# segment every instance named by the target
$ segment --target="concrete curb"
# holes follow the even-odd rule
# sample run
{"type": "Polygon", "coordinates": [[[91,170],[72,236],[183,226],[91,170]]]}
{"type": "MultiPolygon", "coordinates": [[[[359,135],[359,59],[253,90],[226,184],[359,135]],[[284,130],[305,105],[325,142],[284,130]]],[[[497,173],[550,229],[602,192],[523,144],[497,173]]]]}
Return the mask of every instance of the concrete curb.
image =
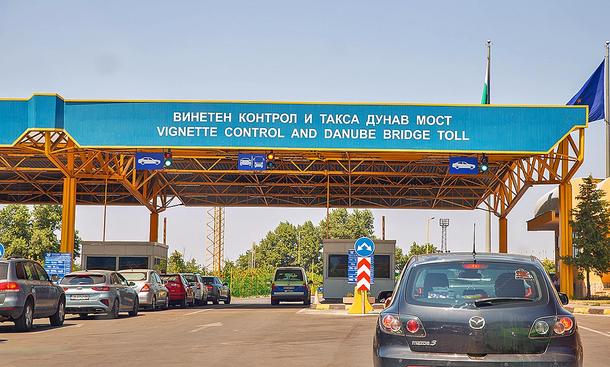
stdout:
{"type": "MultiPolygon", "coordinates": [[[[348,310],[350,306],[351,305],[341,304],[311,304],[309,308],[321,311],[332,310],[348,310]]],[[[383,310],[384,306],[383,304],[373,304],[373,310],[383,310]]]]}
{"type": "Polygon", "coordinates": [[[570,306],[564,306],[565,309],[575,314],[584,314],[603,315],[610,316],[610,308],[600,308],[592,307],[570,306]]]}

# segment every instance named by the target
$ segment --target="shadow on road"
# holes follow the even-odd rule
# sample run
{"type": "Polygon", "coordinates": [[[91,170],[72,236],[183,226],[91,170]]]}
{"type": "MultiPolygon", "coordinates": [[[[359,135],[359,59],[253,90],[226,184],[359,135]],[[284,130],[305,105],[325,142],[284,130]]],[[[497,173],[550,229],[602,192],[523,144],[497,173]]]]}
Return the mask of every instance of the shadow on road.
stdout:
{"type": "MultiPolygon", "coordinates": [[[[41,332],[53,329],[64,328],[74,326],[78,324],[72,323],[64,323],[63,326],[56,326],[35,324],[30,332],[19,332],[15,330],[13,325],[9,323],[9,324],[0,325],[0,334],[7,333],[17,333],[21,334],[34,333],[41,332]]],[[[0,340],[0,342],[7,340],[0,340]]]]}

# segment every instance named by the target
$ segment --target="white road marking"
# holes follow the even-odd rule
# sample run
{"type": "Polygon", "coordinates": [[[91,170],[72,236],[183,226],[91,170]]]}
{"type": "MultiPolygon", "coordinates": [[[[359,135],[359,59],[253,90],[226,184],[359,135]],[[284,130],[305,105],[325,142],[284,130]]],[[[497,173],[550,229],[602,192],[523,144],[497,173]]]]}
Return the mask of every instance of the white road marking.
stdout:
{"type": "Polygon", "coordinates": [[[586,327],[579,325],[578,327],[588,331],[592,332],[608,337],[610,337],[610,335],[607,334],[603,332],[586,327]]]}
{"type": "Polygon", "coordinates": [[[217,323],[213,323],[202,325],[201,325],[197,328],[194,329],[189,332],[193,333],[198,332],[205,329],[212,327],[218,327],[224,325],[220,322],[215,322],[217,323]]]}
{"type": "Polygon", "coordinates": [[[62,330],[74,328],[79,328],[83,326],[85,324],[77,324],[73,325],[67,325],[63,327],[55,327],[44,330],[38,331],[37,332],[34,328],[34,334],[46,333],[47,332],[62,330]]]}
{"type": "Polygon", "coordinates": [[[208,311],[211,311],[211,309],[204,309],[200,310],[184,314],[183,315],[183,316],[187,316],[196,314],[208,311]]]}

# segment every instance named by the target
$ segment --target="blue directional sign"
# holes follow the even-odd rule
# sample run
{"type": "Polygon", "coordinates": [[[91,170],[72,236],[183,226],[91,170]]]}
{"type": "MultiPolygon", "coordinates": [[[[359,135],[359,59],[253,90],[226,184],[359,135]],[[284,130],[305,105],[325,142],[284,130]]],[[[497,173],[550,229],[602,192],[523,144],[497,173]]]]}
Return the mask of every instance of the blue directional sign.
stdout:
{"type": "Polygon", "coordinates": [[[479,172],[478,157],[449,157],[449,174],[478,174],[479,172]]]}
{"type": "MultiPolygon", "coordinates": [[[[348,252],[348,283],[357,284],[357,266],[358,256],[355,250],[351,249],[348,252]]],[[[374,284],[374,256],[370,256],[369,261],[370,259],[371,271],[371,284],[374,284]]]]}
{"type": "Polygon", "coordinates": [[[158,170],[163,169],[164,165],[164,154],[155,152],[136,152],[136,170],[158,170]]]}
{"type": "Polygon", "coordinates": [[[71,254],[67,253],[46,253],[45,255],[44,268],[52,280],[56,281],[62,278],[67,274],[71,272],[71,254]]]}
{"type": "Polygon", "coordinates": [[[248,170],[261,171],[266,170],[267,166],[266,160],[266,156],[263,154],[243,154],[239,153],[238,156],[238,170],[248,170]]]}
{"type": "Polygon", "coordinates": [[[354,248],[357,255],[361,257],[368,257],[372,255],[374,253],[375,247],[374,241],[367,237],[362,237],[358,239],[355,242],[354,248]]]}
{"type": "Polygon", "coordinates": [[[0,258],[2,258],[3,257],[5,253],[5,249],[3,244],[0,244],[0,258]]]}

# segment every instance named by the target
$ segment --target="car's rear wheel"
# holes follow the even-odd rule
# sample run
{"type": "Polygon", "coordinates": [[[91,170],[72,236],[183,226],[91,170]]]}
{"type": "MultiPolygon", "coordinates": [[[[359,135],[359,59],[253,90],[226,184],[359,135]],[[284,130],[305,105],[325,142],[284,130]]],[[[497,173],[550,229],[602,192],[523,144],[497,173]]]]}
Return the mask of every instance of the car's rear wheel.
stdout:
{"type": "Polygon", "coordinates": [[[151,306],[152,311],[157,311],[158,309],[157,300],[156,295],[153,295],[152,304],[152,308],[151,306]]]}
{"type": "Polygon", "coordinates": [[[113,303],[113,304],[112,308],[108,314],[108,316],[110,319],[114,319],[118,318],[119,314],[119,301],[115,299],[113,303]]]}
{"type": "Polygon", "coordinates": [[[212,301],[212,302],[214,305],[218,305],[219,304],[219,300],[218,298],[214,298],[212,301]]]}
{"type": "Polygon", "coordinates": [[[309,298],[303,301],[303,303],[305,306],[309,306],[311,303],[311,299],[309,296],[309,298]]]}
{"type": "Polygon", "coordinates": [[[169,309],[170,305],[169,296],[166,296],[166,299],[164,308],[165,310],[169,309]]]}
{"type": "Polygon", "coordinates": [[[50,324],[53,326],[62,326],[64,322],[65,318],[65,302],[63,298],[60,298],[59,302],[58,303],[58,307],[56,313],[50,317],[50,324]]]}
{"type": "Polygon", "coordinates": [[[224,304],[230,304],[231,302],[231,297],[230,294],[224,302],[224,304]]]}
{"type": "Polygon", "coordinates": [[[134,302],[134,305],[132,310],[128,313],[130,317],[134,317],[138,315],[139,309],[139,302],[137,297],[134,302]]]}
{"type": "Polygon", "coordinates": [[[179,306],[182,308],[186,308],[188,305],[187,299],[186,298],[181,301],[180,302],[179,306]]]}
{"type": "Polygon", "coordinates": [[[275,299],[271,299],[271,305],[279,305],[279,301],[275,299]]]}
{"type": "Polygon", "coordinates": [[[18,318],[14,320],[16,330],[22,332],[31,331],[33,324],[33,312],[34,306],[32,301],[29,298],[25,303],[22,315],[18,318]]]}

